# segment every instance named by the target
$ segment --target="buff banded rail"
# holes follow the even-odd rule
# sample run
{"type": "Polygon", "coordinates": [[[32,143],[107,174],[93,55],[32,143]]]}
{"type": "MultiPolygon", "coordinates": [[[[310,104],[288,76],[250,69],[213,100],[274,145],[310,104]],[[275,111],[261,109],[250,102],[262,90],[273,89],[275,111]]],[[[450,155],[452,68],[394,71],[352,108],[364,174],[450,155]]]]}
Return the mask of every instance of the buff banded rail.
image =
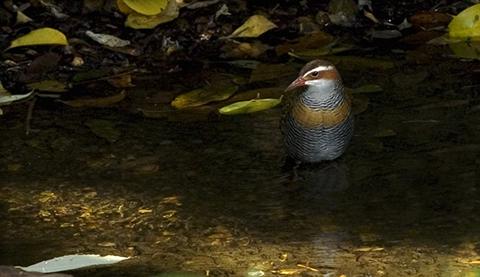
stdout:
{"type": "Polygon", "coordinates": [[[292,158],[300,162],[312,163],[336,159],[344,153],[353,135],[353,117],[350,99],[345,95],[343,83],[339,73],[332,63],[322,60],[315,60],[306,64],[300,72],[298,77],[287,87],[286,91],[290,91],[301,87],[301,91],[293,96],[291,104],[283,120],[282,125],[287,153],[292,158]]]}

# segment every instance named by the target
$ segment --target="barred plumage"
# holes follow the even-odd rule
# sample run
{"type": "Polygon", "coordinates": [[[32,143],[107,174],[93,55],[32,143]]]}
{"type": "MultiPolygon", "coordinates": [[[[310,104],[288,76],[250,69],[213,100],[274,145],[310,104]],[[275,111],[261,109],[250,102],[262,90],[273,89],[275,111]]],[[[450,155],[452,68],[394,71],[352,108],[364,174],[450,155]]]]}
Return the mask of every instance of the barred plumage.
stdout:
{"type": "Polygon", "coordinates": [[[307,86],[302,92],[294,96],[288,112],[282,122],[287,154],[296,160],[309,163],[336,159],[345,152],[353,134],[353,118],[350,101],[345,95],[341,79],[333,64],[325,61],[316,60],[307,64],[301,72],[299,77],[292,84],[289,89],[301,86],[307,86]]]}

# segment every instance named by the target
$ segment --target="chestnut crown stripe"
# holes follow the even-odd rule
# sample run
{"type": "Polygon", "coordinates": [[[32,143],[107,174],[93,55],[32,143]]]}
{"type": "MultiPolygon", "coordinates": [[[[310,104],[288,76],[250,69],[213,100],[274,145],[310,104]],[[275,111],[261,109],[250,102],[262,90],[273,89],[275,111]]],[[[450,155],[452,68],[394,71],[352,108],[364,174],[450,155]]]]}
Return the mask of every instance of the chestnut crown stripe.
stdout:
{"type": "Polygon", "coordinates": [[[328,71],[334,70],[334,67],[332,66],[326,65],[328,66],[319,66],[315,68],[310,70],[303,74],[303,76],[306,76],[313,72],[328,71]]]}
{"type": "Polygon", "coordinates": [[[341,123],[347,119],[350,115],[351,111],[351,106],[350,99],[346,98],[338,106],[333,109],[329,110],[315,110],[307,106],[300,102],[295,105],[292,110],[292,116],[296,122],[305,128],[310,128],[327,127],[325,128],[333,127],[341,123]]]}

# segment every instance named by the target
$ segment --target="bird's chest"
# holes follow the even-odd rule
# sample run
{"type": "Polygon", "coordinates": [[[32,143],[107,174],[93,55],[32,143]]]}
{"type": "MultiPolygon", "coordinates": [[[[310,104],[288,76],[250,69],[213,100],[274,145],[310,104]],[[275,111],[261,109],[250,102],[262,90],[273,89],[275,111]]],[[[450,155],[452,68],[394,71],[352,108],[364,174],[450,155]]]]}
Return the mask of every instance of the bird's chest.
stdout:
{"type": "Polygon", "coordinates": [[[309,105],[300,100],[294,101],[289,114],[292,120],[300,127],[307,129],[332,128],[341,124],[349,118],[351,113],[351,105],[350,100],[346,98],[343,98],[338,101],[328,105],[321,106],[309,105]]]}

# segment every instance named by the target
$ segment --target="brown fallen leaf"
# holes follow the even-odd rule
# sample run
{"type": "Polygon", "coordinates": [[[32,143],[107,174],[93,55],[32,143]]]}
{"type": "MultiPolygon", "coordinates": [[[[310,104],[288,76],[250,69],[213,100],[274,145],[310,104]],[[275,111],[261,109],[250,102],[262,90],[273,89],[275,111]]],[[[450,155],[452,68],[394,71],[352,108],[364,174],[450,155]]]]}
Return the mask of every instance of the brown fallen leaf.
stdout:
{"type": "Polygon", "coordinates": [[[409,22],[412,23],[413,26],[425,29],[430,29],[435,27],[446,26],[449,24],[452,19],[452,16],[443,13],[428,11],[422,11],[417,13],[409,18],[409,22]]]}
{"type": "Polygon", "coordinates": [[[275,48],[277,55],[282,55],[292,51],[294,52],[320,48],[321,47],[333,42],[334,38],[330,34],[323,32],[316,32],[299,38],[298,41],[288,42],[278,46],[275,48]]]}
{"type": "Polygon", "coordinates": [[[251,43],[244,42],[242,43],[238,43],[233,41],[229,41],[221,48],[225,53],[225,57],[228,58],[242,59],[251,58],[257,58],[261,55],[268,50],[268,46],[258,41],[251,43]]]}
{"type": "Polygon", "coordinates": [[[135,86],[132,83],[132,78],[131,74],[124,74],[126,75],[121,75],[113,77],[107,80],[111,85],[117,88],[126,88],[135,86]]]}
{"type": "Polygon", "coordinates": [[[58,100],[61,102],[69,106],[74,107],[95,107],[99,108],[103,107],[107,107],[117,103],[121,101],[126,97],[126,93],[124,89],[120,93],[112,96],[97,98],[89,98],[79,99],[66,101],[58,100]]]}

